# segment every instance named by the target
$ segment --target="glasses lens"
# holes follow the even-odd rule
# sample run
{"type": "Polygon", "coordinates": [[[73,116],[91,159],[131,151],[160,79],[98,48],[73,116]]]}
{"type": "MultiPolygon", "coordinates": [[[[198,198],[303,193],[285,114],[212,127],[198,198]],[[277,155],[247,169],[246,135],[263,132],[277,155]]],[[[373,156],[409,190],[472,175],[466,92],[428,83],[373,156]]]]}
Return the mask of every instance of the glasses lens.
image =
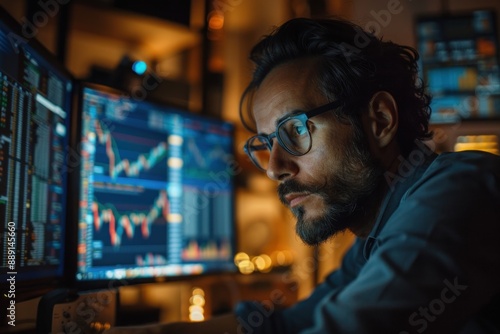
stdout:
{"type": "Polygon", "coordinates": [[[267,142],[266,138],[259,136],[257,136],[250,139],[248,143],[248,149],[250,157],[256,165],[264,170],[267,170],[268,165],[270,157],[270,151],[267,142]]]}
{"type": "Polygon", "coordinates": [[[307,124],[303,121],[299,119],[295,118],[291,118],[284,123],[280,125],[278,130],[279,136],[285,146],[289,150],[294,154],[299,155],[306,154],[309,150],[311,146],[311,139],[310,134],[307,128],[307,124]]]}

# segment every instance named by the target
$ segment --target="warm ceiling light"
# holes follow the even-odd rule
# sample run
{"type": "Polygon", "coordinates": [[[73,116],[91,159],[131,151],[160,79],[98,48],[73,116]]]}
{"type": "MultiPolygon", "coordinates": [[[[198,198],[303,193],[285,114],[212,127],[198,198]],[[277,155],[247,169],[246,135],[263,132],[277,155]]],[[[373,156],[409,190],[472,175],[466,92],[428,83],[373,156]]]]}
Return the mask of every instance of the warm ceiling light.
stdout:
{"type": "Polygon", "coordinates": [[[219,30],[223,28],[224,22],[224,16],[220,14],[216,13],[213,13],[209,18],[208,22],[208,26],[210,30],[219,30]]]}

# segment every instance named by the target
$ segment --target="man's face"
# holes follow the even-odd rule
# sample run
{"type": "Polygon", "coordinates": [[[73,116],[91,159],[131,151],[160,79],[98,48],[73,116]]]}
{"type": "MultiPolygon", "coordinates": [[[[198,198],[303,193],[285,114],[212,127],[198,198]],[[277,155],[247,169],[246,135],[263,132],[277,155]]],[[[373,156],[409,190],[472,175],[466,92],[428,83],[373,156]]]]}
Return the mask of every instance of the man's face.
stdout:
{"type": "MultiPolygon", "coordinates": [[[[382,174],[370,155],[367,144],[363,136],[356,136],[352,125],[340,122],[333,116],[334,110],[310,119],[308,128],[312,138],[312,149],[304,156],[294,156],[288,153],[274,140],[267,174],[272,179],[278,181],[278,193],[281,201],[290,208],[297,219],[296,231],[303,241],[312,245],[321,243],[339,232],[352,227],[363,213],[369,196],[374,192],[381,179],[382,174]]],[[[328,102],[327,98],[320,92],[315,81],[314,64],[311,60],[301,60],[282,65],[272,70],[266,77],[255,94],[253,112],[259,133],[270,134],[276,130],[276,121],[285,115],[299,111],[305,112],[328,102]]]]}

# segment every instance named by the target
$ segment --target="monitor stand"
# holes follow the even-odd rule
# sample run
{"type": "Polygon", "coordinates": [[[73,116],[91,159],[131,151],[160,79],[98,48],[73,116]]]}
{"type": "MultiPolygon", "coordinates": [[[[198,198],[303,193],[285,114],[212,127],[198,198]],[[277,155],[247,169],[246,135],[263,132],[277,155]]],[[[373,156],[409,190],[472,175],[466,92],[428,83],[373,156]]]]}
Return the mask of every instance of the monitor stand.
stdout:
{"type": "Polygon", "coordinates": [[[118,289],[106,289],[91,291],[77,291],[69,289],[56,289],[44,295],[39,302],[37,313],[37,324],[36,329],[37,333],[56,333],[95,334],[101,333],[105,330],[115,325],[119,300],[119,293],[118,289]]]}

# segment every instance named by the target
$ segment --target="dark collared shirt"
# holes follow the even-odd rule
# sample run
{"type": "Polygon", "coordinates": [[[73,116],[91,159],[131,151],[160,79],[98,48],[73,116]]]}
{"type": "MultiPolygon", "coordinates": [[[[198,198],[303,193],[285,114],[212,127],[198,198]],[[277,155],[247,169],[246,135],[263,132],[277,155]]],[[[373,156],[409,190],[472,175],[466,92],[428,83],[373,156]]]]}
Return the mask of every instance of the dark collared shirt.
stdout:
{"type": "Polygon", "coordinates": [[[236,313],[246,333],[356,333],[394,333],[398,334],[413,333],[500,333],[500,201],[500,157],[480,152],[444,153],[438,156],[421,149],[415,149],[404,162],[397,174],[385,174],[390,189],[384,200],[376,222],[369,236],[365,239],[358,238],[345,256],[341,267],[332,273],[304,300],[287,309],[266,311],[255,303],[245,301],[237,306],[236,313]]]}

